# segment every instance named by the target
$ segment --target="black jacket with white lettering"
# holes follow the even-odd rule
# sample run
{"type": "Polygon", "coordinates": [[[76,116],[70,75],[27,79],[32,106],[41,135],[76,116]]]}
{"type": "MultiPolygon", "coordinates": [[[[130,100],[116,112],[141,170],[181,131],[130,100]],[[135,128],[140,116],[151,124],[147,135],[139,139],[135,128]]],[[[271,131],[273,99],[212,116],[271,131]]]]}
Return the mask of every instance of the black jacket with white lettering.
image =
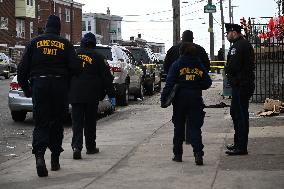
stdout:
{"type": "Polygon", "coordinates": [[[195,92],[196,95],[202,96],[202,92],[200,91],[208,89],[211,85],[212,81],[205,67],[202,63],[199,57],[186,55],[187,56],[182,56],[176,61],[173,64],[170,68],[166,81],[165,87],[163,89],[161,96],[161,102],[164,103],[168,97],[174,86],[177,82],[179,85],[178,90],[187,90],[195,92]]]}
{"type": "Polygon", "coordinates": [[[29,82],[30,78],[40,76],[64,76],[68,77],[71,75],[79,73],[81,70],[81,66],[80,61],[76,55],[73,45],[66,39],[59,36],[57,31],[51,30],[47,30],[44,34],[38,36],[32,39],[25,49],[23,56],[19,65],[18,66],[18,80],[19,84],[22,88],[25,91],[29,89],[29,82]]]}
{"type": "Polygon", "coordinates": [[[232,87],[237,86],[249,86],[253,85],[255,79],[254,68],[255,70],[254,59],[255,61],[254,51],[252,45],[245,39],[242,36],[235,40],[235,41],[231,47],[230,48],[227,57],[227,62],[228,62],[225,68],[225,72],[228,78],[229,83],[232,87]]]}
{"type": "Polygon", "coordinates": [[[113,77],[110,71],[110,68],[104,57],[100,54],[94,51],[94,49],[89,48],[81,46],[77,51],[78,56],[81,57],[82,62],[83,66],[83,71],[78,75],[72,76],[69,97],[69,103],[90,103],[97,102],[103,99],[106,94],[111,98],[115,97],[115,93],[113,83],[113,77]]]}

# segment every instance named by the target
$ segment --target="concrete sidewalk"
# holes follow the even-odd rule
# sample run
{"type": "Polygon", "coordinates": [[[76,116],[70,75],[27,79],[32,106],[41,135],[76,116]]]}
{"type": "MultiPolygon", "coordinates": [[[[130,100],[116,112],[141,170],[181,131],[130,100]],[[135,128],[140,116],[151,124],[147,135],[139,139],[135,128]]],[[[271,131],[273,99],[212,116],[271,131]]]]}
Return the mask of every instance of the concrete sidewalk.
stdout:
{"type": "MultiPolygon", "coordinates": [[[[171,161],[172,155],[172,146],[173,126],[171,122],[172,108],[160,109],[158,102],[158,95],[156,95],[156,102],[140,105],[129,106],[110,116],[99,121],[97,134],[98,138],[97,142],[101,152],[95,155],[87,155],[82,151],[83,160],[73,160],[70,144],[71,134],[67,135],[64,140],[64,151],[61,157],[61,170],[56,172],[50,171],[50,154],[47,150],[46,159],[50,177],[40,178],[36,175],[34,158],[30,152],[16,159],[11,160],[0,165],[0,188],[19,188],[23,189],[40,188],[62,188],[75,189],[84,188],[107,189],[113,188],[120,189],[179,189],[183,188],[198,189],[232,189],[270,189],[284,189],[284,123],[282,117],[272,118],[258,118],[251,114],[251,124],[249,144],[249,155],[230,157],[225,155],[225,143],[232,142],[233,132],[228,108],[206,109],[206,118],[203,130],[203,139],[205,147],[204,166],[195,166],[191,145],[184,145],[184,162],[178,163],[171,161]]],[[[260,105],[251,104],[251,112],[259,111],[260,105]]],[[[211,89],[218,90],[217,85],[211,89]]]]}

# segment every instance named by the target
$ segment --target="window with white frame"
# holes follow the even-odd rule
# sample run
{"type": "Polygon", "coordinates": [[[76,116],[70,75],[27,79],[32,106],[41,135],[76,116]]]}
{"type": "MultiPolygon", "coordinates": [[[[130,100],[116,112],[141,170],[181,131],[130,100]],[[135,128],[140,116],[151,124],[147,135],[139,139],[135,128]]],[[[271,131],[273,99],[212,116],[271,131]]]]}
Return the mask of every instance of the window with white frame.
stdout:
{"type": "Polygon", "coordinates": [[[91,21],[88,21],[88,31],[91,31],[91,21]]]}
{"type": "Polygon", "coordinates": [[[7,30],[8,30],[8,18],[4,17],[0,17],[0,29],[7,30]]]}
{"type": "Polygon", "coordinates": [[[70,34],[65,33],[65,38],[69,40],[70,40],[70,34]]]}
{"type": "Polygon", "coordinates": [[[62,11],[61,7],[58,7],[58,15],[61,21],[62,17],[62,11]]]}
{"type": "Polygon", "coordinates": [[[33,6],[34,3],[32,2],[35,0],[27,0],[27,5],[32,6],[33,6]]]}
{"type": "Polygon", "coordinates": [[[30,22],[30,40],[32,38],[33,32],[33,22],[30,22]]]}
{"type": "Polygon", "coordinates": [[[65,9],[66,22],[70,22],[70,9],[65,9]]]}
{"type": "Polygon", "coordinates": [[[20,19],[16,19],[16,27],[17,37],[21,38],[25,38],[25,21],[20,19]]]}
{"type": "Polygon", "coordinates": [[[82,31],[86,31],[86,21],[82,21],[82,31]]]}

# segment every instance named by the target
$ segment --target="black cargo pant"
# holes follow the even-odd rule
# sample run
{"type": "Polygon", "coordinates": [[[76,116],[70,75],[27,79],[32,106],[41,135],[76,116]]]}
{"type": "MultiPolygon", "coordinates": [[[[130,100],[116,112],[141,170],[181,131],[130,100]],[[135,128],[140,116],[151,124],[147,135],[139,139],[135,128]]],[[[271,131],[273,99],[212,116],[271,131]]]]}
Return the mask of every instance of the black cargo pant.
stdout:
{"type": "Polygon", "coordinates": [[[32,144],[33,148],[32,152],[35,154],[40,153],[45,153],[47,147],[55,154],[60,154],[63,150],[62,146],[63,134],[63,121],[66,114],[67,109],[68,105],[67,101],[68,81],[65,77],[60,77],[43,76],[39,77],[32,78],[32,91],[33,113],[35,123],[35,127],[33,133],[33,140],[32,144]]]}
{"type": "Polygon", "coordinates": [[[249,114],[248,110],[249,106],[249,100],[253,93],[254,89],[254,85],[249,85],[251,86],[237,87],[232,87],[232,97],[230,110],[230,114],[232,118],[235,132],[234,137],[234,144],[236,148],[240,150],[247,151],[248,140],[249,128],[249,114]]]}
{"type": "Polygon", "coordinates": [[[98,106],[98,102],[93,102],[95,103],[72,103],[72,117],[73,127],[72,125],[73,132],[72,143],[71,145],[73,149],[77,149],[82,150],[83,146],[83,129],[84,131],[85,139],[85,143],[86,149],[92,149],[96,148],[96,123],[98,106]]]}
{"type": "Polygon", "coordinates": [[[187,128],[189,132],[189,141],[193,148],[193,153],[198,153],[203,155],[203,148],[204,146],[202,142],[202,133],[201,128],[204,122],[205,111],[203,111],[204,107],[203,98],[202,100],[202,95],[199,90],[198,92],[194,91],[184,91],[180,90],[174,100],[173,105],[173,115],[172,120],[174,124],[173,152],[175,155],[179,154],[183,154],[183,143],[185,135],[185,122],[187,122],[187,128]]]}

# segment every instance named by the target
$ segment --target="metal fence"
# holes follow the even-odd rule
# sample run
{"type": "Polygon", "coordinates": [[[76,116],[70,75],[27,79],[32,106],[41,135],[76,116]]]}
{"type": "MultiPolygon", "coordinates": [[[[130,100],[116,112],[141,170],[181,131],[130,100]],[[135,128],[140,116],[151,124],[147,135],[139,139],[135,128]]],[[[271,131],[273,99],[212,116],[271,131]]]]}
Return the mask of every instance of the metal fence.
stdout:
{"type": "Polygon", "coordinates": [[[256,86],[254,94],[252,98],[252,102],[263,102],[267,98],[277,99],[280,100],[284,100],[284,44],[283,39],[274,37],[266,38],[260,38],[258,33],[262,32],[266,33],[268,30],[267,25],[261,24],[254,24],[252,26],[250,34],[248,38],[254,48],[255,54],[255,65],[256,67],[255,72],[256,78],[255,82],[256,86]]]}

